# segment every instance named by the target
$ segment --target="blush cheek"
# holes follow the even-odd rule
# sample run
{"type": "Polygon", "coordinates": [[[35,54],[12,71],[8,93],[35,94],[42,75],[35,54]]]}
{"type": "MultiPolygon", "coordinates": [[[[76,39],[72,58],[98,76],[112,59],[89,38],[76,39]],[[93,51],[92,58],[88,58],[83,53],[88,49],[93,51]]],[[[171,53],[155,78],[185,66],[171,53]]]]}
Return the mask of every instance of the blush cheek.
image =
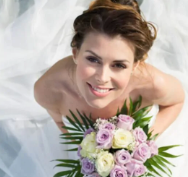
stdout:
{"type": "Polygon", "coordinates": [[[124,78],[120,79],[119,79],[117,83],[118,88],[124,90],[127,88],[128,84],[128,80],[127,80],[124,78]]]}
{"type": "Polygon", "coordinates": [[[82,66],[77,68],[77,73],[80,79],[83,81],[85,80],[86,82],[90,80],[87,79],[91,78],[93,78],[91,77],[95,74],[95,70],[91,67],[86,66],[82,65],[82,66]]]}

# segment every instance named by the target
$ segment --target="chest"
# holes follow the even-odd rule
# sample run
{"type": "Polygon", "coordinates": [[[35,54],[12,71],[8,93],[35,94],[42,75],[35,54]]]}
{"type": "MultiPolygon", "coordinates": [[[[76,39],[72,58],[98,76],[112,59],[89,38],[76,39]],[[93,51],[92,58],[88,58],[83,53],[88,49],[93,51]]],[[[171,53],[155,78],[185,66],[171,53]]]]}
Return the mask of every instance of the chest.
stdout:
{"type": "MultiPolygon", "coordinates": [[[[72,117],[70,110],[81,120],[77,111],[78,109],[80,113],[84,114],[89,117],[90,113],[93,121],[100,117],[101,118],[107,119],[116,115],[118,108],[121,109],[124,104],[125,100],[126,99],[127,99],[126,103],[128,110],[130,102],[129,99],[130,97],[134,103],[137,99],[138,100],[140,94],[136,91],[135,91],[128,94],[122,96],[121,99],[118,99],[116,100],[112,103],[106,106],[105,108],[101,109],[96,109],[89,106],[83,99],[78,96],[73,95],[71,94],[67,94],[62,106],[60,109],[62,116],[67,116],[72,117]]],[[[141,107],[139,108],[142,108],[149,105],[153,105],[152,104],[149,100],[143,98],[142,101],[141,107]]]]}

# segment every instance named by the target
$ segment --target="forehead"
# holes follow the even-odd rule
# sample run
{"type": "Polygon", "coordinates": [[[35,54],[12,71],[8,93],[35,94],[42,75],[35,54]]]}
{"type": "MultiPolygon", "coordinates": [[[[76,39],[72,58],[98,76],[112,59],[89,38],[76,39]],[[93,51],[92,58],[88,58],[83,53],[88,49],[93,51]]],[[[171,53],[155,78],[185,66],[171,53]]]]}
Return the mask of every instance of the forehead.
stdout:
{"type": "Polygon", "coordinates": [[[127,56],[125,57],[130,58],[130,60],[134,58],[134,47],[132,43],[125,39],[120,36],[116,36],[112,37],[102,33],[93,32],[89,32],[85,37],[83,43],[81,47],[82,52],[89,49],[90,50],[92,50],[100,55],[105,56],[109,56],[109,55],[116,58],[121,58],[127,56]]]}

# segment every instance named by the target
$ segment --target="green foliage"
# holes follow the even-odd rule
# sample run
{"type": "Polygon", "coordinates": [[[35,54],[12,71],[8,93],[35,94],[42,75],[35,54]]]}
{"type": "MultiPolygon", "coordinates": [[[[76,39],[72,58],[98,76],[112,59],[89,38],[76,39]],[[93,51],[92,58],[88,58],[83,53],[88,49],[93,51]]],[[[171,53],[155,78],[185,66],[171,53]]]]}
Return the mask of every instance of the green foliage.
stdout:
{"type": "Polygon", "coordinates": [[[160,174],[160,170],[161,171],[167,175],[167,176],[172,177],[172,172],[169,167],[170,166],[176,167],[174,165],[167,160],[167,158],[176,158],[182,155],[173,155],[169,153],[165,152],[166,151],[173,148],[180,146],[181,145],[170,145],[172,146],[167,146],[161,147],[158,149],[159,153],[146,161],[144,165],[147,167],[151,174],[161,176],[160,174]]]}
{"type": "Polygon", "coordinates": [[[63,177],[61,176],[71,177],[75,176],[76,177],[83,177],[83,174],[81,174],[81,165],[79,161],[80,160],[61,159],[57,159],[53,161],[55,161],[62,162],[54,167],[54,168],[57,167],[62,167],[71,168],[68,170],[66,170],[55,174],[54,177],[63,177]]]}

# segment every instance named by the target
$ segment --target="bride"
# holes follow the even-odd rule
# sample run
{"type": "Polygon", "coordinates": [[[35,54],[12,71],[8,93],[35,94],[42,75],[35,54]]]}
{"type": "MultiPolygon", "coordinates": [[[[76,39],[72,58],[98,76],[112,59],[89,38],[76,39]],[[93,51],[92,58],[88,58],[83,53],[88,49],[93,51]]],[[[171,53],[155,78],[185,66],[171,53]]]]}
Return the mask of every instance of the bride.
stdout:
{"type": "MultiPolygon", "coordinates": [[[[139,14],[139,9],[135,1],[130,5],[123,5],[106,0],[104,1],[97,1],[84,13],[77,18],[74,23],[75,34],[71,42],[73,55],[59,61],[46,72],[35,84],[35,98],[49,113],[53,118],[60,128],[63,126],[62,115],[70,115],[69,110],[76,112],[77,109],[87,114],[91,113],[93,119],[97,119],[98,117],[107,118],[114,116],[118,109],[122,107],[125,100],[130,96],[134,102],[141,95],[143,99],[141,107],[154,104],[158,104],[160,108],[158,115],[153,126],[154,134],[161,133],[176,119],[182,108],[184,101],[184,92],[180,82],[172,76],[166,74],[152,66],[144,63],[144,58],[151,46],[156,35],[154,27],[143,20],[139,14]],[[154,32],[151,32],[152,28],[154,32]]],[[[125,3],[130,4],[126,0],[125,3]]]]}
{"type": "MultiPolygon", "coordinates": [[[[136,2],[125,0],[120,2],[107,0],[100,0],[92,2],[88,10],[83,9],[89,2],[79,1],[72,3],[68,1],[63,2],[57,1],[41,2],[30,7],[25,14],[14,20],[10,27],[5,25],[1,44],[4,49],[1,55],[10,60],[2,61],[4,68],[2,76],[1,89],[5,96],[1,98],[8,106],[2,106],[3,110],[1,114],[1,139],[0,147],[2,151],[0,163],[0,175],[6,177],[11,176],[15,177],[34,176],[52,176],[56,172],[64,169],[53,169],[53,164],[50,160],[62,158],[76,158],[74,154],[63,152],[61,148],[68,148],[59,144],[58,134],[66,131],[61,128],[67,122],[65,116],[69,114],[69,108],[73,111],[77,109],[87,114],[92,113],[93,120],[99,117],[108,118],[114,115],[126,98],[131,97],[134,102],[140,94],[143,98],[142,106],[153,105],[149,113],[154,116],[151,123],[151,130],[160,135],[156,142],[160,146],[175,144],[182,144],[183,146],[172,151],[174,154],[184,154],[181,158],[170,160],[177,166],[172,169],[173,177],[185,175],[186,160],[187,155],[184,150],[187,146],[186,141],[186,107],[187,103],[186,96],[187,86],[186,79],[187,73],[186,68],[187,64],[185,47],[187,41],[182,39],[185,29],[180,20],[179,26],[173,29],[175,23],[172,19],[173,15],[170,10],[174,10],[174,3],[144,2],[141,8],[145,15],[159,26],[157,38],[153,45],[156,35],[155,27],[141,18],[141,13],[136,2]],[[72,20],[79,15],[74,22],[74,33],[71,44],[72,48],[72,55],[67,49],[71,38],[70,31],[71,22],[66,19],[72,20]],[[27,90],[32,88],[35,82],[34,95],[36,100],[44,109],[35,104],[33,99],[27,95],[27,90]],[[21,29],[30,30],[32,35],[22,33],[21,29]],[[153,44],[152,48],[147,59],[145,57],[153,44]],[[67,11],[74,8],[74,15],[67,11]],[[14,87],[19,94],[17,95],[12,91],[14,87]],[[58,61],[59,56],[68,56],[58,61]],[[25,100],[20,105],[18,100],[25,100]],[[13,62],[12,57],[19,60],[13,62]],[[10,91],[2,88],[8,87],[10,91]],[[157,10],[151,10],[154,6],[157,10]],[[30,60],[26,61],[26,55],[30,60]],[[163,21],[158,19],[164,17],[163,21]]],[[[177,11],[177,15],[184,15],[183,6],[179,5],[182,11],[177,11]]]]}

